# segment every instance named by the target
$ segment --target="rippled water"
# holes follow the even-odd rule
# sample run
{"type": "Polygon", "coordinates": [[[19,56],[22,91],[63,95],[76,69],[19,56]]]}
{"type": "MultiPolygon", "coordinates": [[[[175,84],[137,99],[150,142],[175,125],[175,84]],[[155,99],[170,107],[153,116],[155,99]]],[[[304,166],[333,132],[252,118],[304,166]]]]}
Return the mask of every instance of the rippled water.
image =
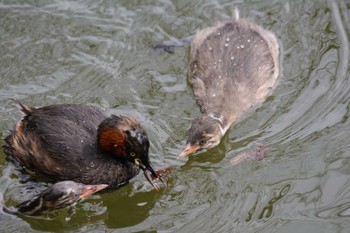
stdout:
{"type": "MultiPolygon", "coordinates": [[[[57,103],[83,103],[101,107],[108,113],[130,114],[139,119],[148,132],[151,142],[151,159],[155,167],[174,166],[169,187],[158,192],[152,189],[141,174],[128,185],[114,192],[94,196],[76,207],[71,214],[66,209],[35,218],[10,216],[0,211],[0,232],[26,232],[30,231],[119,232],[350,232],[350,130],[349,113],[350,93],[349,66],[350,2],[286,1],[195,1],[110,1],[95,1],[1,1],[0,8],[0,100],[1,134],[3,139],[21,115],[7,98],[16,98],[31,106],[42,106],[57,103]],[[256,110],[248,113],[232,128],[218,147],[206,152],[180,160],[175,159],[183,147],[190,121],[200,113],[186,80],[188,61],[188,48],[179,48],[172,54],[155,52],[149,48],[160,41],[188,36],[203,28],[230,17],[233,2],[240,10],[242,15],[275,32],[281,44],[282,73],[277,87],[270,98],[256,110]],[[270,149],[269,156],[259,161],[247,161],[231,166],[230,159],[258,145],[267,145],[270,149]]],[[[39,187],[46,184],[26,181],[0,153],[0,191],[8,205],[14,205],[31,197],[39,187]]]]}

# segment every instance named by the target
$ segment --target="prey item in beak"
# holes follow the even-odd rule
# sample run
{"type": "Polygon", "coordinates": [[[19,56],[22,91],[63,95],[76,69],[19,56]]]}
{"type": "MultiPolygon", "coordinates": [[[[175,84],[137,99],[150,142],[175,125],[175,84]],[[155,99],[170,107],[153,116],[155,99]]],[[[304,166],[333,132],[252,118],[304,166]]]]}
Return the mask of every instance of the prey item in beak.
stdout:
{"type": "Polygon", "coordinates": [[[178,157],[178,159],[182,158],[200,150],[200,146],[199,145],[195,145],[187,144],[186,145],[184,149],[180,154],[178,157]]]}
{"type": "Polygon", "coordinates": [[[153,182],[152,175],[155,179],[159,179],[164,185],[166,185],[161,177],[155,171],[150,164],[149,161],[141,161],[141,159],[135,159],[135,164],[139,165],[139,166],[144,172],[144,174],[147,180],[152,186],[154,188],[158,191],[160,190],[160,188],[157,184],[153,182]]]}
{"type": "Polygon", "coordinates": [[[159,178],[159,177],[152,167],[148,161],[142,161],[141,159],[137,158],[135,160],[135,164],[139,166],[143,171],[147,171],[146,170],[150,172],[151,174],[157,178],[159,178]]]}
{"type": "Polygon", "coordinates": [[[84,198],[84,199],[93,194],[101,190],[106,188],[107,187],[109,186],[105,184],[100,184],[98,185],[86,185],[84,188],[84,189],[80,195],[80,198],[84,198]]]}

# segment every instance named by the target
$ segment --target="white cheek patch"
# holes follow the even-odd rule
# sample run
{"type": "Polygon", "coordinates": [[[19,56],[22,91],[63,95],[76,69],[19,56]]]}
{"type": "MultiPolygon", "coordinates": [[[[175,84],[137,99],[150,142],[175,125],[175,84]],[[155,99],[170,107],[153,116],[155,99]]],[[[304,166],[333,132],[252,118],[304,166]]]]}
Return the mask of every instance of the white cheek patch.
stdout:
{"type": "Polygon", "coordinates": [[[223,116],[220,115],[219,117],[214,115],[215,114],[211,113],[207,115],[212,118],[214,120],[218,122],[217,124],[218,124],[220,131],[222,135],[223,136],[226,132],[228,130],[229,126],[227,126],[223,128],[222,125],[223,123],[224,125],[224,120],[223,116]]]}
{"type": "Polygon", "coordinates": [[[228,128],[221,128],[223,127],[219,124],[218,124],[221,134],[224,135],[226,133],[227,129],[228,128]]]}
{"type": "Polygon", "coordinates": [[[217,141],[211,141],[211,145],[212,143],[211,147],[217,146],[220,142],[220,140],[215,140],[217,141]]]}

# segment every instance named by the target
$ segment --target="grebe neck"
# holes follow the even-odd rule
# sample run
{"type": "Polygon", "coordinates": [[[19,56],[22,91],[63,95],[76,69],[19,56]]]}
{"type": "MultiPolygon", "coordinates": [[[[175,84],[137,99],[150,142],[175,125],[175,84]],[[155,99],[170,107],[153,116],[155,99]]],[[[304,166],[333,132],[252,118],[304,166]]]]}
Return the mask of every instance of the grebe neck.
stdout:
{"type": "Polygon", "coordinates": [[[220,131],[222,135],[223,136],[226,132],[228,129],[230,125],[227,120],[224,116],[218,113],[209,113],[208,116],[218,124],[220,131]]]}

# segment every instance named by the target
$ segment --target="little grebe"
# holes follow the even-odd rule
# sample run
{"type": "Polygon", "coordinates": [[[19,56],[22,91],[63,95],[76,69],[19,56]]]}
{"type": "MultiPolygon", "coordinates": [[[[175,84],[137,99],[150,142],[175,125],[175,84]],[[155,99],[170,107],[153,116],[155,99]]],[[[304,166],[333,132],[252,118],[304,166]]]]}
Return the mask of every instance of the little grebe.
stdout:
{"type": "Polygon", "coordinates": [[[126,183],[138,174],[140,167],[154,188],[159,188],[150,178],[150,173],[161,180],[150,164],[148,153],[150,144],[146,133],[139,123],[131,117],[113,115],[107,118],[98,108],[74,104],[65,104],[48,106],[40,108],[29,107],[17,101],[17,105],[25,114],[24,118],[18,123],[12,132],[5,140],[4,151],[8,159],[14,159],[23,166],[33,171],[38,175],[54,181],[70,180],[86,184],[106,184],[112,189],[126,183]]]}
{"type": "Polygon", "coordinates": [[[264,100],[269,92],[275,85],[279,72],[279,62],[278,60],[279,48],[276,38],[274,34],[249,21],[239,18],[238,10],[235,10],[235,17],[226,22],[220,23],[216,26],[205,29],[197,33],[191,43],[190,48],[190,57],[189,80],[198,104],[203,115],[194,120],[188,132],[188,138],[184,149],[179,156],[180,158],[203,149],[208,149],[218,145],[221,139],[234,121],[244,112],[248,109],[264,100]]]}
{"type": "Polygon", "coordinates": [[[23,202],[15,207],[9,207],[3,206],[3,210],[7,213],[12,214],[37,215],[47,211],[50,211],[62,208],[73,206],[87,198],[89,196],[109,186],[104,184],[96,185],[86,185],[72,181],[62,181],[50,186],[39,194],[35,196],[31,199],[23,202]]]}

